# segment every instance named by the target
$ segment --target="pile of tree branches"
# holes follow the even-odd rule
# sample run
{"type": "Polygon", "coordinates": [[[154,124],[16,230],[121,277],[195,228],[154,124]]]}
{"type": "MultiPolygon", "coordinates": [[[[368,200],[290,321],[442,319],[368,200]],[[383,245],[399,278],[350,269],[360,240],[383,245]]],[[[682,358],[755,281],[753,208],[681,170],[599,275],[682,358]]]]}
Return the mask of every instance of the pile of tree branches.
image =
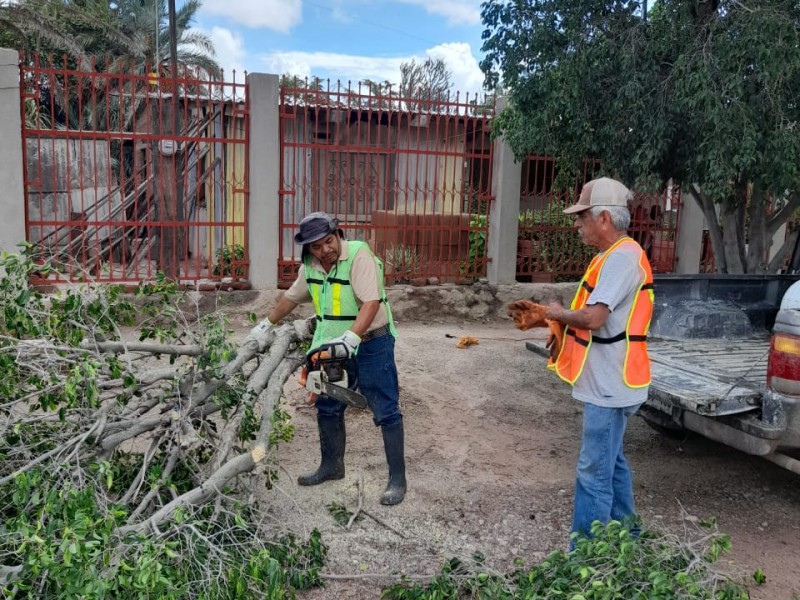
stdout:
{"type": "Polygon", "coordinates": [[[265,529],[247,501],[249,473],[266,473],[268,485],[275,477],[274,446],[294,432],[281,402],[285,381],[304,359],[305,321],[289,324],[235,345],[223,314],[188,317],[185,299],[173,282],[163,279],[139,286],[133,295],[116,286],[84,286],[45,296],[28,286],[29,275],[52,267],[31,262],[24,254],[3,254],[0,263],[0,583],[5,596],[26,595],[39,598],[285,598],[295,590],[318,584],[326,550],[316,531],[304,543],[265,529]]]}

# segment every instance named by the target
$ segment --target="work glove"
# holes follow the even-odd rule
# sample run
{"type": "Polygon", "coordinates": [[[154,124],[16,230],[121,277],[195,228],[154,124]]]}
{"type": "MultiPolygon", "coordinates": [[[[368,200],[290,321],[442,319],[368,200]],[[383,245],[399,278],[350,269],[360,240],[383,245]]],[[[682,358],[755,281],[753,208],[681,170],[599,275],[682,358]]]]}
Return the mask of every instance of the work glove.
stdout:
{"type": "Polygon", "coordinates": [[[548,307],[528,300],[518,300],[511,303],[507,306],[507,313],[514,321],[517,328],[524,331],[528,330],[535,327],[548,327],[545,317],[548,307]]]}
{"type": "Polygon", "coordinates": [[[343,345],[347,352],[347,358],[354,356],[361,342],[361,338],[356,334],[350,330],[346,330],[344,334],[329,341],[330,344],[339,344],[337,348],[333,351],[338,351],[343,345]]]}
{"type": "Polygon", "coordinates": [[[267,333],[274,325],[267,317],[259,323],[254,327],[250,330],[250,336],[253,337],[263,335],[267,333]]]}
{"type": "Polygon", "coordinates": [[[563,340],[565,325],[559,321],[548,319],[546,319],[546,323],[550,330],[546,342],[546,347],[549,351],[550,360],[555,362],[561,350],[563,344],[563,340]]]}

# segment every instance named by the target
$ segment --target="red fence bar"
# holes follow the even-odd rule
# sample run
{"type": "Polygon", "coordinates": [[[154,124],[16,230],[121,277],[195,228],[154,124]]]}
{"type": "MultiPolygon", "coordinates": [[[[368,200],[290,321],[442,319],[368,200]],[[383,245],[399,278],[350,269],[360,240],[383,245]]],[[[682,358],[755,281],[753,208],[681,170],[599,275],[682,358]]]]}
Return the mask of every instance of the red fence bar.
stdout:
{"type": "Polygon", "coordinates": [[[492,151],[489,122],[495,108],[469,96],[456,95],[430,99],[401,98],[389,87],[369,85],[315,84],[295,81],[281,87],[280,109],[282,186],[280,220],[279,285],[289,285],[299,265],[300,248],[293,243],[293,236],[302,217],[313,211],[326,211],[339,219],[348,238],[366,240],[385,264],[387,283],[408,283],[414,281],[471,282],[485,274],[492,151]]]}
{"type": "MultiPolygon", "coordinates": [[[[586,247],[581,241],[570,216],[562,213],[563,209],[575,200],[583,183],[592,179],[600,168],[600,161],[588,159],[584,161],[580,178],[571,190],[559,190],[554,187],[556,174],[554,157],[532,155],[527,157],[522,167],[517,259],[517,281],[571,281],[579,279],[597,249],[586,247]]],[[[645,194],[636,192],[629,208],[631,212],[630,235],[641,244],[650,259],[654,272],[672,272],[675,264],[675,240],[681,202],[680,187],[670,185],[663,193],[645,194]]]]}
{"type": "Polygon", "coordinates": [[[85,280],[128,283],[153,279],[160,271],[173,279],[188,283],[247,281],[249,265],[247,249],[248,178],[247,169],[249,108],[245,81],[211,81],[184,67],[174,78],[168,73],[151,73],[141,65],[105,62],[90,70],[77,70],[65,56],[58,64],[52,57],[36,56],[28,62],[23,55],[20,66],[27,239],[40,261],[53,260],[63,267],[47,280],[85,280]]]}

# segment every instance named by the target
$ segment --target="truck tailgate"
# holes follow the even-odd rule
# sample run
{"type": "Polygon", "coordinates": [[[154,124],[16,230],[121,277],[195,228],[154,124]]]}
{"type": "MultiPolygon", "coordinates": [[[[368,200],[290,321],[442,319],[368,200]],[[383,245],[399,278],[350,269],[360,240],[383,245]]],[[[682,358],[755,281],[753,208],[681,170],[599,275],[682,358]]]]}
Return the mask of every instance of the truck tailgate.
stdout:
{"type": "MultiPolygon", "coordinates": [[[[650,387],[648,403],[656,405],[669,414],[673,406],[678,406],[702,415],[717,416],[740,413],[756,409],[760,404],[760,397],[765,385],[769,338],[765,336],[745,339],[694,339],[680,340],[652,339],[647,343],[651,361],[652,382],[650,387]]],[[[526,342],[527,349],[546,357],[547,353],[543,342],[526,342]]]]}
{"type": "Polygon", "coordinates": [[[651,361],[652,380],[648,402],[655,404],[665,402],[665,408],[675,404],[698,414],[717,416],[740,413],[758,408],[765,385],[769,342],[767,335],[745,339],[695,339],[679,340],[653,339],[647,343],[651,361]]]}

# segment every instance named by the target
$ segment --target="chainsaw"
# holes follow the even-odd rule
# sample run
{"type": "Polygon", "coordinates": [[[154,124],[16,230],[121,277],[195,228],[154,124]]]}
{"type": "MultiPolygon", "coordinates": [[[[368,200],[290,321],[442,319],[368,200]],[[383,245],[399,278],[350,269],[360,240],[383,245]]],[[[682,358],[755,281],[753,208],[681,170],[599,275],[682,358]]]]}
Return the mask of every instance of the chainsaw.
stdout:
{"type": "Polygon", "coordinates": [[[322,345],[308,353],[301,380],[307,390],[314,394],[321,395],[323,394],[348,405],[363,409],[367,407],[366,398],[361,394],[349,388],[347,369],[349,359],[347,348],[343,342],[336,342],[322,345]]]}

